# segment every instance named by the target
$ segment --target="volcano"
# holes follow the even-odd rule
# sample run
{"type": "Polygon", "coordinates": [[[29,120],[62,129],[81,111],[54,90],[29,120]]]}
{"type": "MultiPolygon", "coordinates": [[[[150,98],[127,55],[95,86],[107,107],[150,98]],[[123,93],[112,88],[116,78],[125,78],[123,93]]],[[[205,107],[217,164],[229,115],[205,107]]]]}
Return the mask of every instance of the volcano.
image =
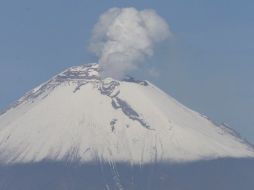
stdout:
{"type": "MultiPolygon", "coordinates": [[[[113,167],[114,172],[116,172],[115,164],[119,163],[143,167],[153,164],[159,164],[174,163],[178,165],[200,161],[205,161],[228,158],[233,159],[254,158],[254,147],[240,137],[238,133],[226,126],[216,124],[203,115],[189,109],[148,81],[140,81],[130,77],[122,80],[117,80],[110,78],[101,78],[99,64],[87,64],[69,68],[27,93],[8,109],[0,115],[0,159],[2,167],[0,171],[0,184],[7,184],[4,180],[15,181],[15,177],[8,178],[6,172],[9,172],[8,176],[16,176],[14,168],[24,165],[39,164],[46,162],[55,163],[59,162],[76,163],[84,165],[93,163],[108,164],[113,167]]],[[[120,178],[117,173],[118,179],[114,180],[115,188],[110,187],[109,182],[102,185],[105,189],[125,189],[120,184],[120,178]]],[[[17,189],[39,189],[32,185],[29,181],[30,186],[17,185],[17,189]]],[[[164,179],[165,175],[160,173],[158,179],[164,179]]],[[[55,189],[56,185],[49,188],[55,189]]],[[[148,189],[140,187],[136,189],[148,189]]],[[[44,184],[43,189],[48,187],[44,184]]]]}
{"type": "Polygon", "coordinates": [[[190,161],[202,159],[210,159],[222,157],[254,157],[254,151],[251,146],[232,130],[224,126],[216,125],[204,116],[184,106],[149,82],[145,81],[140,81],[130,78],[121,81],[110,78],[101,79],[99,75],[99,68],[97,64],[89,64],[70,68],[52,78],[47,82],[30,91],[0,117],[0,142],[1,161],[8,163],[35,162],[47,159],[52,160],[58,160],[69,159],[84,162],[96,160],[128,162],[140,164],[157,161],[190,161]]]}

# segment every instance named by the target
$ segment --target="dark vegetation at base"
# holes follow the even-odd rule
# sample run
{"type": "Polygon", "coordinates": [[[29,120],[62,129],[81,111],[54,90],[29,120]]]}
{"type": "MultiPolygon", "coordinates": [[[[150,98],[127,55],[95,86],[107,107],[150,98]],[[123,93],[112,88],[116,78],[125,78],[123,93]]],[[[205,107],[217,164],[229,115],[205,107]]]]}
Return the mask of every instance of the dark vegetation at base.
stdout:
{"type": "Polygon", "coordinates": [[[111,164],[105,163],[101,164],[97,163],[83,164],[64,162],[53,162],[47,161],[30,164],[22,164],[10,166],[0,166],[0,189],[3,190],[101,190],[106,189],[116,190],[120,189],[133,190],[254,190],[254,159],[217,159],[219,160],[192,162],[194,163],[176,164],[166,164],[159,163],[140,166],[140,165],[131,166],[123,163],[111,164]]]}

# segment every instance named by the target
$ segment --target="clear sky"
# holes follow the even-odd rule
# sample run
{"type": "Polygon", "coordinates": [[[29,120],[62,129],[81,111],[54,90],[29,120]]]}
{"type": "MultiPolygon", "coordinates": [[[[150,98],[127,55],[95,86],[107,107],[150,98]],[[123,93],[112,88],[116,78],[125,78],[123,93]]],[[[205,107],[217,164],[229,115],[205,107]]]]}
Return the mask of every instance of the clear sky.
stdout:
{"type": "Polygon", "coordinates": [[[112,7],[127,7],[132,6],[138,9],[152,8],[168,22],[174,35],[173,39],[157,48],[154,57],[147,61],[141,70],[132,74],[142,79],[148,79],[189,107],[208,116],[217,123],[226,122],[254,144],[254,14],[254,0],[248,0],[163,0],[58,0],[0,0],[0,109],[2,110],[20,97],[26,92],[69,66],[78,65],[96,61],[96,58],[87,51],[87,47],[92,28],[101,13],[112,7]],[[144,72],[146,67],[155,67],[159,75],[153,77],[144,72]]]}

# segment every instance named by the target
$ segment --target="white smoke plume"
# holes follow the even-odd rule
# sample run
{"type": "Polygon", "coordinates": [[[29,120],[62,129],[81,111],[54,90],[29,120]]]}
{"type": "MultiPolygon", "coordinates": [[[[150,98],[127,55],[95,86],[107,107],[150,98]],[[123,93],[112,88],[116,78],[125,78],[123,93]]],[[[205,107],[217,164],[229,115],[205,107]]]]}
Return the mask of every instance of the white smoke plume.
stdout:
{"type": "Polygon", "coordinates": [[[145,10],[139,11],[134,8],[111,8],[103,14],[100,17],[93,30],[92,38],[90,44],[89,49],[97,55],[99,59],[99,64],[102,71],[102,77],[108,77],[121,78],[129,72],[138,68],[140,64],[142,64],[145,58],[153,55],[153,51],[155,44],[168,38],[171,34],[169,27],[165,20],[158,15],[154,10],[145,10]]]}

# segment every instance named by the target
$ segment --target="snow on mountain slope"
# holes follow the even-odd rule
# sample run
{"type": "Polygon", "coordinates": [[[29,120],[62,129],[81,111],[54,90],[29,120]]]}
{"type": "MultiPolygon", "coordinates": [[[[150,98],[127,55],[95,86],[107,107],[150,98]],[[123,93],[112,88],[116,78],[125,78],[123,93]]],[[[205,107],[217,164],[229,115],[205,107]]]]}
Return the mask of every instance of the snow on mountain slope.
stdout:
{"type": "Polygon", "coordinates": [[[231,130],[222,126],[218,126],[200,114],[189,109],[178,102],[147,81],[136,81],[131,78],[122,81],[118,81],[110,78],[100,79],[98,64],[89,64],[70,68],[61,73],[50,80],[34,89],[23,97],[13,106],[0,116],[0,158],[2,162],[7,163],[34,162],[46,159],[59,160],[65,159],[76,160],[83,162],[95,160],[116,161],[136,163],[147,163],[157,161],[189,161],[222,157],[254,157],[254,150],[249,144],[240,138],[231,130]]]}

